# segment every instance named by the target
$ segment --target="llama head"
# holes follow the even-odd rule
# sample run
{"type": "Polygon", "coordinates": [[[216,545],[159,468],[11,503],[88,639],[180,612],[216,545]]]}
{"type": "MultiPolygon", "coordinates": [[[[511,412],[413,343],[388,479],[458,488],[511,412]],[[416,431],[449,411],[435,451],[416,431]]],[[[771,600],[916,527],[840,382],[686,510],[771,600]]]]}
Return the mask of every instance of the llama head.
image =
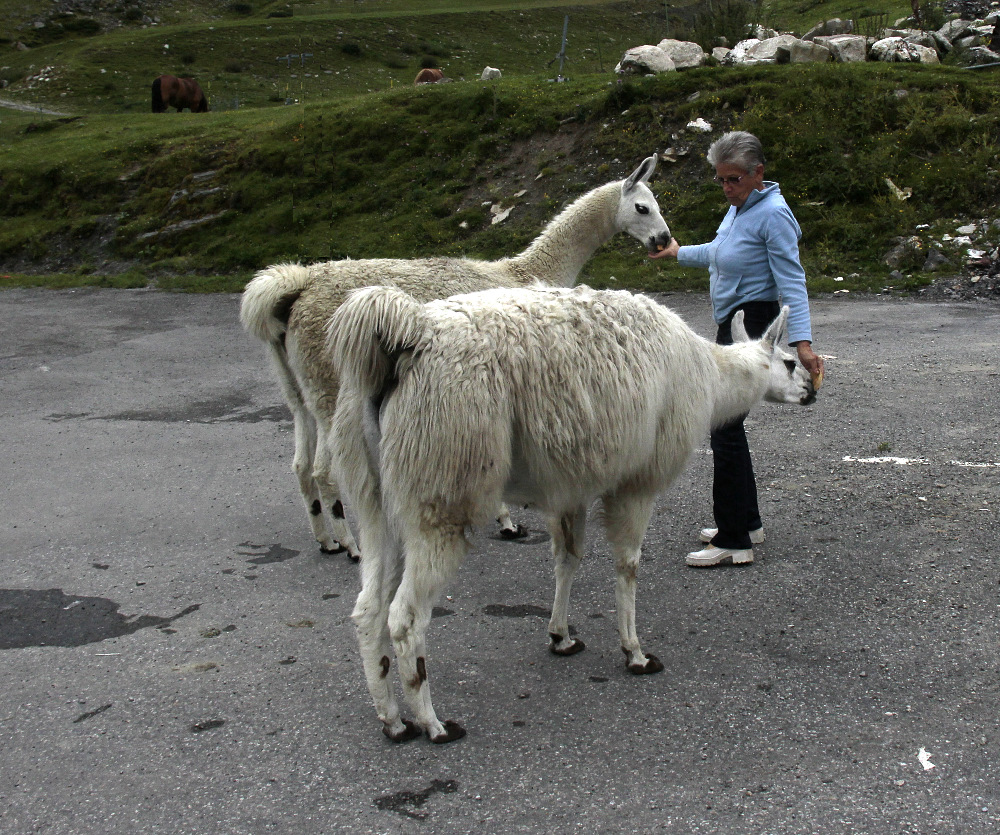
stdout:
{"type": "Polygon", "coordinates": [[[662,216],[654,194],[647,184],[655,169],[659,155],[654,154],[644,160],[637,169],[622,182],[619,204],[615,219],[616,230],[627,232],[643,244],[651,254],[665,247],[670,243],[671,235],[668,227],[662,216]]]}
{"type": "MultiPolygon", "coordinates": [[[[769,326],[759,341],[759,346],[767,358],[766,365],[769,375],[764,399],[774,402],[804,405],[809,405],[816,400],[816,392],[809,374],[796,362],[796,357],[782,348],[782,337],[786,329],[789,312],[788,305],[782,307],[778,316],[769,326]]],[[[734,343],[752,341],[746,331],[743,321],[743,311],[738,311],[732,321],[732,334],[734,343]]]]}

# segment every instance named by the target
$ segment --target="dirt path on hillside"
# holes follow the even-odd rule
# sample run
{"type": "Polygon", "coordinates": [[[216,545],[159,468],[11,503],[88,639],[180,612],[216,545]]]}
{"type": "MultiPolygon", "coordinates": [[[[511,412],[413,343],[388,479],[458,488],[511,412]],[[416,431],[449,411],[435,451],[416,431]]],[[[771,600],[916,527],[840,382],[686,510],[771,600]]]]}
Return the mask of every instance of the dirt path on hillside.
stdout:
{"type": "Polygon", "coordinates": [[[73,114],[48,109],[37,105],[23,103],[4,98],[0,98],[0,107],[17,110],[25,112],[32,112],[52,116],[67,117],[73,114]]]}

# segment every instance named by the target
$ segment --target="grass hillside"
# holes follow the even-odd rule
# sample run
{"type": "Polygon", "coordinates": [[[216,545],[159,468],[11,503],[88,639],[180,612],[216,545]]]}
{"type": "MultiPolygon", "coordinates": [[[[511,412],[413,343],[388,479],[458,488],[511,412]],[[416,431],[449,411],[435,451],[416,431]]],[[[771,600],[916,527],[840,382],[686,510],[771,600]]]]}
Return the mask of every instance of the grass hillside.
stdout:
{"type": "MultiPolygon", "coordinates": [[[[721,131],[740,127],[759,134],[770,154],[768,177],[779,180],[804,229],[803,255],[813,289],[882,289],[888,280],[882,258],[897,236],[953,231],[956,222],[998,215],[1000,96],[995,74],[951,67],[811,65],[702,69],[621,82],[610,72],[626,47],[695,31],[697,7],[674,7],[669,25],[661,2],[452,2],[445,0],[337,0],[293,7],[280,3],[201,3],[193,16],[177,3],[144,3],[109,18],[95,0],[92,16],[50,17],[51,4],[0,0],[6,42],[0,100],[43,107],[60,115],[0,108],[0,263],[5,283],[90,283],[236,290],[255,269],[282,260],[457,254],[492,258],[520,251],[565,203],[597,184],[625,175],[651,151],[669,152],[653,185],[672,230],[683,243],[710,238],[725,207],[718,188],[709,182],[704,150],[721,131]],[[160,71],[196,75],[208,92],[212,113],[150,114],[149,84],[160,71]],[[413,88],[412,77],[427,62],[441,66],[456,83],[413,88]],[[570,17],[565,83],[553,83],[564,19],[570,17]],[[499,82],[477,80],[486,64],[505,71],[499,82]],[[504,223],[491,223],[496,204],[513,210],[504,223]],[[698,117],[713,125],[709,134],[687,128],[698,117]],[[898,201],[886,179],[913,194],[898,201]]],[[[656,289],[704,285],[704,275],[646,263],[634,241],[618,240],[601,249],[584,274],[591,284],[656,289]]],[[[820,3],[767,11],[790,20],[800,31],[824,18],[867,15],[871,10],[820,3]]]]}

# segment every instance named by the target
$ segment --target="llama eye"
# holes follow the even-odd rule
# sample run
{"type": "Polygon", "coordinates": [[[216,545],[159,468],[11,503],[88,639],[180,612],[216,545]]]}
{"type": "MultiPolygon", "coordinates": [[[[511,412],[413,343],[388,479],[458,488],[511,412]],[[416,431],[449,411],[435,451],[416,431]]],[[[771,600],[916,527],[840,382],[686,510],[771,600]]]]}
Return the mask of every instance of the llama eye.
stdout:
{"type": "Polygon", "coordinates": [[[641,204],[635,204],[635,208],[638,214],[649,214],[649,209],[647,205],[641,204]]]}
{"type": "Polygon", "coordinates": [[[790,374],[794,373],[796,367],[796,363],[792,360],[785,360],[784,364],[787,370],[790,374]]]}

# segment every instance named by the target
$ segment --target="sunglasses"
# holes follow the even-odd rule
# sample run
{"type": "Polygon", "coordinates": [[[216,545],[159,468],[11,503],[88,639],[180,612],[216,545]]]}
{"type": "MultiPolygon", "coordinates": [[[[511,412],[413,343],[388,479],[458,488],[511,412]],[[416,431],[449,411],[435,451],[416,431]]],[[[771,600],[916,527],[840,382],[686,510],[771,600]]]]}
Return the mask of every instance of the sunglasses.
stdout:
{"type": "Polygon", "coordinates": [[[747,175],[740,175],[738,176],[728,176],[722,177],[716,176],[712,178],[712,181],[721,186],[737,186],[747,175]]]}

